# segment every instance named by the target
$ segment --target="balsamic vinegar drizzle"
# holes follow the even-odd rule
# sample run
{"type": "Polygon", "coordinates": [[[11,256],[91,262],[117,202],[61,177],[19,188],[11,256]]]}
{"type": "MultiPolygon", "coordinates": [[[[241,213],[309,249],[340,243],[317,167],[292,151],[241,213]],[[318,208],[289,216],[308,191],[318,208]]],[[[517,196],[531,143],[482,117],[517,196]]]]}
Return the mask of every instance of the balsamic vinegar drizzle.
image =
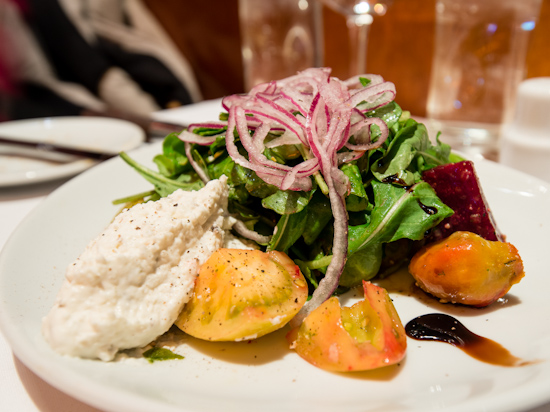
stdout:
{"type": "Polygon", "coordinates": [[[418,200],[418,203],[422,210],[429,215],[433,215],[437,213],[437,208],[430,206],[425,205],[418,200]]]}
{"type": "MultiPolygon", "coordinates": [[[[397,176],[397,174],[393,174],[395,175],[391,175],[384,178],[382,180],[383,183],[396,183],[402,186],[404,186],[406,185],[405,181],[404,181],[397,176]]],[[[379,167],[382,167],[382,164],[381,166],[379,162],[379,167]]]]}
{"type": "Polygon", "coordinates": [[[472,357],[481,361],[495,365],[511,367],[518,366],[524,366],[532,363],[513,356],[506,348],[496,342],[473,333],[455,318],[445,314],[435,313],[420,316],[410,321],[405,327],[406,333],[409,337],[418,340],[434,340],[448,343],[459,348],[472,357]]]}

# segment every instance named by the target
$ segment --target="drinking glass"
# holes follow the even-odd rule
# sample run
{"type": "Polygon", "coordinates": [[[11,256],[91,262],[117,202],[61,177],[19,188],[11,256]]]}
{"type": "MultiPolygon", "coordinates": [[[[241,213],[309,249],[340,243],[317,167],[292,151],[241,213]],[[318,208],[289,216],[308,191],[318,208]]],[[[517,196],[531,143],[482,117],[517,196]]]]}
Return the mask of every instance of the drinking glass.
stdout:
{"type": "Polygon", "coordinates": [[[368,35],[370,27],[373,21],[373,16],[381,16],[385,15],[388,8],[394,0],[319,0],[326,6],[345,17],[348,29],[350,49],[349,77],[356,75],[365,73],[367,56],[368,35]]]}
{"type": "Polygon", "coordinates": [[[319,26],[321,20],[318,15],[320,8],[316,0],[239,0],[239,17],[242,41],[242,52],[244,68],[244,79],[246,91],[258,84],[287,77],[310,67],[319,66],[322,60],[320,56],[321,30],[319,26]]]}
{"type": "Polygon", "coordinates": [[[454,149],[472,157],[482,156],[496,160],[498,156],[498,142],[501,126],[509,121],[514,109],[516,91],[525,74],[525,65],[529,34],[535,28],[542,0],[436,0],[436,38],[427,108],[428,117],[433,128],[442,132],[442,140],[450,144],[454,149]]]}

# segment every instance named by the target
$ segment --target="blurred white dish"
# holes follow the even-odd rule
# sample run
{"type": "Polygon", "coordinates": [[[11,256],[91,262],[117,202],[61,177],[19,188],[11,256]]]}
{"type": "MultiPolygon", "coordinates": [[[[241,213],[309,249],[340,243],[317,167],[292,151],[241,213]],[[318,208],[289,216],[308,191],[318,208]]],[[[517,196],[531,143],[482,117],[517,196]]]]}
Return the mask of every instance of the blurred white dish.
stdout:
{"type": "Polygon", "coordinates": [[[502,128],[502,134],[500,144],[500,162],[506,165],[538,177],[550,182],[550,77],[532,78],[524,81],[519,85],[514,119],[511,123],[502,128]]]}
{"type": "MultiPolygon", "coordinates": [[[[40,334],[41,319],[50,308],[63,280],[65,268],[110,221],[119,208],[110,204],[113,199],[148,190],[151,186],[119,158],[114,158],[76,177],[55,192],[26,218],[7,243],[0,257],[0,325],[15,354],[39,376],[64,392],[105,411],[127,412],[238,411],[300,411],[393,412],[498,412],[523,411],[550,400],[550,312],[547,307],[550,279],[547,275],[548,233],[550,226],[550,185],[495,163],[481,161],[476,164],[484,190],[500,228],[517,247],[523,258],[527,275],[504,300],[484,310],[439,304],[436,300],[426,302],[407,295],[392,293],[395,306],[404,324],[418,315],[433,312],[446,312],[455,316],[473,331],[501,343],[515,355],[524,359],[542,361],[525,367],[507,368],[489,365],[471,358],[458,349],[444,343],[409,341],[407,357],[400,365],[370,372],[347,374],[328,373],[313,367],[288,349],[284,336],[285,330],[255,341],[233,344],[205,342],[184,336],[185,359],[151,364],[143,359],[131,359],[125,362],[100,362],[59,356],[50,349],[40,334]]],[[[152,157],[161,152],[161,144],[145,146],[131,153],[132,158],[152,168],[152,157]]]]}
{"type": "MultiPolygon", "coordinates": [[[[141,128],[130,122],[118,119],[98,117],[53,117],[12,121],[0,123],[0,136],[25,141],[32,141],[63,145],[75,148],[116,154],[121,151],[128,151],[138,146],[144,141],[145,133],[141,128]]],[[[1,143],[0,148],[0,187],[20,185],[40,182],[73,176],[93,166],[98,161],[59,153],[45,153],[33,159],[33,154],[40,154],[35,150],[1,143]]]]}

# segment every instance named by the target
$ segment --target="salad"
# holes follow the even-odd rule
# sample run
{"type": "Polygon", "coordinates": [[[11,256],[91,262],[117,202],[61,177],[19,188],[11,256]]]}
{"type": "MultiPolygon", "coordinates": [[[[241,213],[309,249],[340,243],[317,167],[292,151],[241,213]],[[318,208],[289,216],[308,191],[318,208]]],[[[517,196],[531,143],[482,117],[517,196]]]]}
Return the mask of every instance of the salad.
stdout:
{"type": "MultiPolygon", "coordinates": [[[[450,196],[444,182],[453,176],[446,165],[460,165],[458,175],[472,166],[453,153],[438,137],[432,142],[424,125],[416,121],[394,101],[396,92],[393,84],[376,75],[362,75],[343,81],[330,76],[329,68],[311,68],[286,79],[257,86],[247,94],[225,97],[221,103],[225,110],[216,121],[191,125],[185,131],[168,135],[164,140],[161,153],[154,158],[158,171],[144,167],[122,152],[121,157],[154,186],[154,190],[115,201],[126,205],[163,198],[178,190],[199,190],[210,181],[224,177],[229,185],[228,210],[236,220],[233,228],[240,236],[254,242],[261,251],[287,256],[265,258],[272,263],[285,259],[286,273],[293,273],[293,264],[299,268],[300,277],[290,275],[299,290],[292,292],[292,315],[289,342],[307,360],[325,369],[334,370],[369,369],[400,361],[406,346],[403,327],[387,293],[368,281],[386,276],[409,263],[415,253],[425,253],[431,243],[448,239],[440,233],[464,231],[462,223],[473,220],[450,207],[444,198],[452,198],[460,182],[453,184],[450,196]],[[357,306],[338,310],[337,295],[362,284],[366,299],[357,306]],[[321,342],[333,339],[347,349],[336,353],[321,342]],[[358,349],[360,353],[343,361],[341,355],[358,349]],[[430,183],[423,177],[431,171],[430,183]],[[321,325],[333,323],[328,331],[321,325]],[[337,323],[344,324],[336,335],[337,323]]],[[[506,245],[506,250],[493,254],[490,262],[485,262],[481,250],[478,265],[491,268],[482,270],[500,281],[497,287],[487,287],[485,305],[501,296],[524,275],[518,252],[500,236],[487,240],[479,233],[467,238],[466,243],[477,244],[483,241],[506,245]]],[[[468,304],[449,291],[461,281],[452,281],[440,297],[435,291],[441,286],[437,281],[441,271],[428,274],[422,264],[412,276],[439,299],[468,304]]],[[[219,255],[215,261],[196,280],[212,286],[212,273],[227,272],[219,255]]],[[[481,204],[481,216],[474,226],[486,229],[491,223],[489,208],[481,204]]],[[[484,202],[478,187],[465,204],[484,202]]],[[[456,252],[451,267],[471,258],[456,252]]],[[[468,189],[478,183],[475,174],[463,182],[468,189]]],[[[187,312],[204,312],[204,307],[195,301],[187,312]]],[[[181,317],[176,324],[185,331],[186,320],[181,317]]],[[[247,251],[241,262],[251,259],[247,251]]],[[[220,331],[208,332],[207,339],[220,331]]],[[[189,329],[201,330],[196,324],[189,329]]]]}

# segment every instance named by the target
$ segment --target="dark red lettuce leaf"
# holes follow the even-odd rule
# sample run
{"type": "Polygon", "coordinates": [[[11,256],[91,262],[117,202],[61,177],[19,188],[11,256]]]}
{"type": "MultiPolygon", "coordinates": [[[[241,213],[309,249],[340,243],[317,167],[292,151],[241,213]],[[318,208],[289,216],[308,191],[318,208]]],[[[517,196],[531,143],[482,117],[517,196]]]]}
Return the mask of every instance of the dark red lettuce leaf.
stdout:
{"type": "Polygon", "coordinates": [[[430,232],[427,238],[428,242],[442,239],[447,237],[455,231],[467,231],[475,233],[488,240],[495,241],[503,241],[504,237],[498,229],[490,209],[483,194],[481,186],[473,165],[472,161],[463,161],[457,163],[447,164],[425,171],[422,176],[423,180],[431,185],[440,199],[448,206],[454,210],[454,214],[444,220],[430,232]]]}

